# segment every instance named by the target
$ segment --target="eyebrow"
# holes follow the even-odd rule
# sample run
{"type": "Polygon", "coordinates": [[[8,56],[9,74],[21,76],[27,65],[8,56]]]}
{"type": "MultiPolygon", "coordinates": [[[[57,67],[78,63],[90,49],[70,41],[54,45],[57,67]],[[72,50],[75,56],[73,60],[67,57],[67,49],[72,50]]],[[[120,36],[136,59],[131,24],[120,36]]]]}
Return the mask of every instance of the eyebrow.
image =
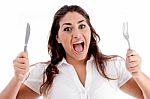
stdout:
{"type": "Polygon", "coordinates": [[[78,24],[86,20],[82,20],[77,22],[78,24]]]}
{"type": "MultiPolygon", "coordinates": [[[[73,25],[70,23],[63,23],[62,27],[64,25],[73,25]]],[[[86,20],[82,20],[77,22],[78,24],[86,20]]]]}

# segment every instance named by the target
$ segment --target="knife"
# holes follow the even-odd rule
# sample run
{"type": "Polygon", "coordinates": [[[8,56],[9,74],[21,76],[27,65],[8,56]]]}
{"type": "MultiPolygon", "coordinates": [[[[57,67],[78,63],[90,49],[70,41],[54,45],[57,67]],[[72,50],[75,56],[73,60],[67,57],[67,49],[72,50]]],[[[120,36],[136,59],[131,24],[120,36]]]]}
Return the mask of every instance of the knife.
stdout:
{"type": "Polygon", "coordinates": [[[25,53],[27,50],[27,46],[30,34],[30,25],[31,24],[27,23],[26,30],[25,40],[24,51],[25,53]]]}

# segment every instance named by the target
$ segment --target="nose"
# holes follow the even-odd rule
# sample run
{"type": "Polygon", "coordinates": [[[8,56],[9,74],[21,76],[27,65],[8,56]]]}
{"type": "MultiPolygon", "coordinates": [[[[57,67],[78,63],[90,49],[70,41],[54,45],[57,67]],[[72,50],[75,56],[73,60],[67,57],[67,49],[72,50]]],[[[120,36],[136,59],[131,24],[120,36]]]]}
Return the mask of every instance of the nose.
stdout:
{"type": "Polygon", "coordinates": [[[81,38],[82,35],[81,31],[80,31],[77,29],[75,29],[72,35],[74,39],[75,38],[81,38]]]}

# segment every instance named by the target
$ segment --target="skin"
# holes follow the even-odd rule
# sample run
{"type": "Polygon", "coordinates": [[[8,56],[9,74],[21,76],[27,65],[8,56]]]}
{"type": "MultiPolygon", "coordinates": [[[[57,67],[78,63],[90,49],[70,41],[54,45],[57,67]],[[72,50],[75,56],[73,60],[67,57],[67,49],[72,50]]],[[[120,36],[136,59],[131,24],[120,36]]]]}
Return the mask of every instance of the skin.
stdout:
{"type": "Polygon", "coordinates": [[[69,12],[64,16],[60,22],[60,28],[58,32],[57,41],[62,44],[65,50],[66,54],[66,61],[74,67],[82,84],[84,85],[86,76],[86,72],[85,68],[86,64],[86,59],[90,42],[91,34],[89,25],[87,23],[85,18],[81,15],[75,12],[69,12]],[[76,52],[73,47],[73,43],[74,44],[81,41],[85,42],[84,43],[84,48],[82,52],[76,52]]]}
{"type": "Polygon", "coordinates": [[[130,95],[139,99],[144,99],[143,93],[142,92],[136,81],[136,80],[138,76],[138,74],[141,74],[141,68],[140,70],[141,66],[141,58],[134,50],[130,49],[128,49],[126,56],[126,67],[128,71],[132,74],[132,78],[120,88],[120,89],[130,95]]]}
{"type": "Polygon", "coordinates": [[[86,21],[86,19],[81,15],[75,12],[68,12],[62,19],[60,22],[60,29],[59,29],[57,38],[56,38],[58,42],[62,44],[65,50],[66,54],[66,58],[67,62],[71,64],[76,62],[80,62],[80,61],[84,62],[87,56],[87,54],[90,42],[91,34],[90,28],[86,21]],[[84,43],[84,50],[80,53],[76,52],[73,47],[73,44],[79,42],[79,41],[83,41],[84,43]]]}
{"type": "MultiPolygon", "coordinates": [[[[89,47],[91,34],[90,29],[86,22],[84,17],[79,14],[75,12],[69,12],[62,18],[59,24],[60,24],[60,29],[56,38],[58,42],[62,44],[66,52],[66,59],[68,63],[72,65],[75,69],[82,84],[84,85],[85,81],[86,73],[86,67],[85,69],[86,63],[86,59],[88,50],[87,50],[89,47]],[[84,41],[84,50],[81,52],[76,52],[73,48],[73,44],[81,40],[84,41]]],[[[39,97],[39,95],[23,84],[21,83],[22,81],[26,76],[28,69],[29,69],[28,54],[27,52],[21,52],[13,62],[15,71],[15,75],[5,89],[1,92],[0,97],[0,99],[34,99],[38,97],[39,97]]],[[[131,73],[133,77],[120,88],[121,90],[134,97],[138,99],[142,99],[144,98],[143,94],[148,99],[150,99],[150,87],[148,86],[150,82],[150,80],[141,70],[141,59],[139,55],[133,50],[129,49],[127,52],[126,64],[127,70],[131,73]]]]}

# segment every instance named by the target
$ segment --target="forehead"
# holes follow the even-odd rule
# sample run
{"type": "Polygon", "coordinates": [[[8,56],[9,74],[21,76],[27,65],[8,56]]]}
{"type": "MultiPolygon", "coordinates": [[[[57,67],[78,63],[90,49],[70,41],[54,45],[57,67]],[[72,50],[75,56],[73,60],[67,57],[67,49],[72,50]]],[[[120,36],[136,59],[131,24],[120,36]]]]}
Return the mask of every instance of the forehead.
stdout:
{"type": "Polygon", "coordinates": [[[62,25],[64,23],[76,23],[82,20],[86,20],[82,15],[76,12],[68,12],[60,21],[60,25],[62,25]]]}

